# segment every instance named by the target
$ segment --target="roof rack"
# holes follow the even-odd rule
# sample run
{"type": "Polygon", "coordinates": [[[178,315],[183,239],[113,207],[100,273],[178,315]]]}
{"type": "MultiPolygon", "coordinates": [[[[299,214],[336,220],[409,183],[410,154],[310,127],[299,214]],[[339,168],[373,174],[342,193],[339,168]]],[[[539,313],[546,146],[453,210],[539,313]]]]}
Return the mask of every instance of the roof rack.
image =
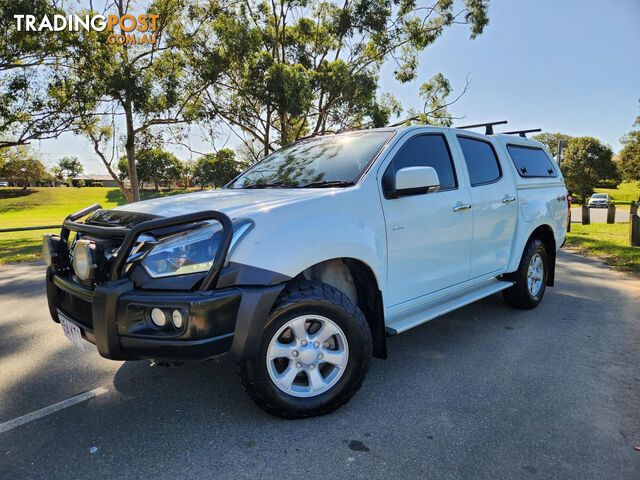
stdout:
{"type": "Polygon", "coordinates": [[[500,132],[501,134],[514,135],[516,134],[524,138],[526,138],[526,134],[529,133],[540,132],[542,131],[541,127],[536,129],[530,129],[513,131],[505,132],[500,132]]]}
{"type": "Polygon", "coordinates": [[[490,122],[461,126],[455,127],[461,129],[465,129],[481,127],[486,127],[485,134],[488,135],[494,135],[493,126],[496,125],[506,124],[509,123],[505,120],[502,121],[490,122]]]}

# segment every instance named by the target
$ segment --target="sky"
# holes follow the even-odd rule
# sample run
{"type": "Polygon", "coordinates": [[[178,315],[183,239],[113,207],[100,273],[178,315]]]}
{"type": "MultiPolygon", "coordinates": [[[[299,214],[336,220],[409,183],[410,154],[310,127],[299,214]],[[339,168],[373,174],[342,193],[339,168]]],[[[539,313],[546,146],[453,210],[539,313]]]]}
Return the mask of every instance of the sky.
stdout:
{"type": "MultiPolygon", "coordinates": [[[[458,125],[500,120],[509,120],[504,130],[540,128],[547,132],[560,132],[574,136],[593,136],[610,145],[616,153],[621,149],[619,138],[630,130],[640,109],[640,0],[490,0],[489,22],[483,34],[470,41],[468,27],[459,25],[450,28],[421,54],[418,79],[408,84],[400,84],[393,79],[393,66],[383,66],[380,82],[380,92],[392,92],[405,107],[422,108],[417,88],[439,71],[449,79],[455,91],[462,89],[467,75],[471,78],[470,90],[449,111],[456,116],[465,118],[457,121],[458,125]]],[[[85,173],[107,173],[89,144],[82,137],[66,134],[57,139],[31,144],[46,165],[53,166],[61,156],[76,155],[85,166],[85,173]]],[[[182,161],[194,156],[187,149],[176,147],[171,149],[182,161]]],[[[191,141],[192,149],[212,150],[201,143],[195,130],[191,141]]],[[[226,146],[234,147],[234,142],[231,138],[226,146]]]]}

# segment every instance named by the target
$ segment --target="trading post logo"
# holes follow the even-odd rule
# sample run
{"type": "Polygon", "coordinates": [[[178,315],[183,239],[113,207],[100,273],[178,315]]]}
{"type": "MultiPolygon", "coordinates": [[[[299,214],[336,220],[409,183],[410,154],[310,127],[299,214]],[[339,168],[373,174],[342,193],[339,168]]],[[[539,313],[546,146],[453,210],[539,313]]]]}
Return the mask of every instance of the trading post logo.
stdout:
{"type": "Polygon", "coordinates": [[[150,15],[146,14],[136,16],[130,15],[93,15],[87,14],[83,16],[75,15],[53,15],[51,20],[46,14],[39,20],[33,15],[14,15],[17,31],[41,31],[45,30],[52,31],[79,31],[83,29],[87,31],[102,31],[107,30],[111,33],[107,36],[106,44],[125,44],[129,45],[142,44],[155,44],[157,36],[157,22],[159,15],[154,14],[150,15]],[[113,33],[117,25],[122,33],[113,33]]]}

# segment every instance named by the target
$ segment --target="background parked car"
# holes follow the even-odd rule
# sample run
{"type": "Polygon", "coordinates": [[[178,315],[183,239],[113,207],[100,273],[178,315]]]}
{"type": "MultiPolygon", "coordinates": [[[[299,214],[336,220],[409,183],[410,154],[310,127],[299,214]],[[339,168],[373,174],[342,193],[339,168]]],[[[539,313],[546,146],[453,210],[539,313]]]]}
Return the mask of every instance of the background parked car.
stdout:
{"type": "Polygon", "coordinates": [[[0,181],[0,187],[9,187],[9,186],[8,182],[4,181],[0,181]]]}
{"type": "Polygon", "coordinates": [[[607,193],[594,193],[590,198],[588,204],[588,208],[607,208],[609,204],[614,203],[607,193]]]}

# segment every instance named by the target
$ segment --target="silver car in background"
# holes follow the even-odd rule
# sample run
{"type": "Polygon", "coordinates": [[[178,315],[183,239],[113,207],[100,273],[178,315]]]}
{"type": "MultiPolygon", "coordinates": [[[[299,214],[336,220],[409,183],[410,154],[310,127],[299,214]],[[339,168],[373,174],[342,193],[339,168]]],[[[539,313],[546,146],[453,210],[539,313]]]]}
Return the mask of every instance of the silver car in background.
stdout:
{"type": "Polygon", "coordinates": [[[608,194],[602,193],[594,193],[590,198],[588,204],[588,208],[607,208],[609,204],[613,203],[611,199],[608,194]]]}

